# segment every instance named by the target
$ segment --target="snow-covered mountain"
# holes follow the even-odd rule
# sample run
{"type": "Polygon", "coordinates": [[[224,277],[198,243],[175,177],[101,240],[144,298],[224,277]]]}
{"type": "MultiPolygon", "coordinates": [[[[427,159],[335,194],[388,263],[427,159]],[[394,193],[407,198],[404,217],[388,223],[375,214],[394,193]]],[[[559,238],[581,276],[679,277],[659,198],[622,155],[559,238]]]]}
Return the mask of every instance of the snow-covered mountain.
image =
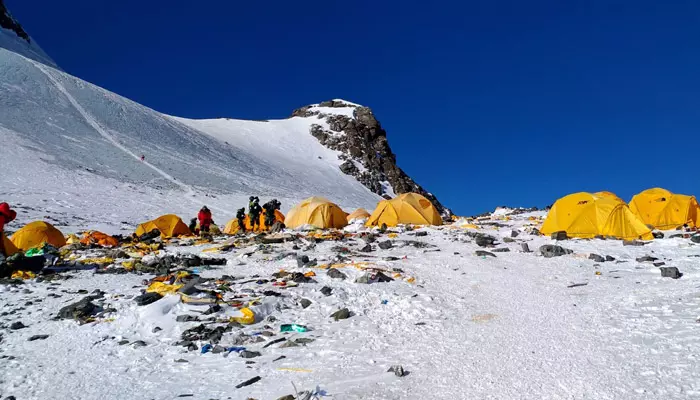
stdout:
{"type": "Polygon", "coordinates": [[[368,108],[340,100],[302,108],[285,120],[255,121],[225,119],[191,120],[165,115],[61,71],[9,14],[0,0],[3,19],[0,46],[0,135],[4,144],[0,149],[0,166],[5,171],[0,178],[4,201],[19,203],[27,214],[53,215],[56,224],[81,228],[104,222],[106,230],[128,230],[138,221],[168,212],[190,215],[203,204],[209,205],[218,215],[219,220],[231,218],[237,209],[247,204],[248,195],[259,195],[262,201],[274,197],[282,200],[285,210],[301,199],[315,195],[325,196],[349,210],[358,207],[373,208],[382,195],[415,191],[426,192],[397,167],[384,132],[368,108]],[[133,203],[142,204],[134,210],[133,203]]]}

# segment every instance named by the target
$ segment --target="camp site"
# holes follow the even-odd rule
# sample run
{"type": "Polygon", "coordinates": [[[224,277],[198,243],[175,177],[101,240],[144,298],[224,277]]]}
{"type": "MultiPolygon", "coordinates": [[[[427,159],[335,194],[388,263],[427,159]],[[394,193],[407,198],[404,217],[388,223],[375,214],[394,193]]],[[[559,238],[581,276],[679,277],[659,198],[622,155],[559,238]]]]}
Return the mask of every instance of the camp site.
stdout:
{"type": "Polygon", "coordinates": [[[521,2],[407,2],[165,1],[0,0],[0,400],[454,400],[575,400],[700,399],[700,194],[695,156],[699,147],[700,2],[521,2]]]}

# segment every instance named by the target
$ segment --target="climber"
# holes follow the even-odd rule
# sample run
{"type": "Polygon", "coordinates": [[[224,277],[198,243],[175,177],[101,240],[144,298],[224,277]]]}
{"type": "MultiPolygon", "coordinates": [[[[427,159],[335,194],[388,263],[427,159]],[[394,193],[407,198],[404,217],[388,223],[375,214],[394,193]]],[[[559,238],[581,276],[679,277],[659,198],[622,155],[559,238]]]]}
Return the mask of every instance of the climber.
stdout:
{"type": "Polygon", "coordinates": [[[244,233],[246,232],[245,219],[245,206],[244,208],[238,209],[237,212],[236,216],[238,223],[239,228],[239,232],[244,233]]]}
{"type": "Polygon", "coordinates": [[[275,222],[276,218],[275,217],[275,211],[280,210],[281,204],[277,199],[273,199],[263,205],[263,207],[265,214],[265,225],[269,230],[275,222]]]}
{"type": "Polygon", "coordinates": [[[145,155],[141,155],[140,158],[140,159],[142,162],[145,161],[145,155]]]}
{"type": "Polygon", "coordinates": [[[211,212],[207,207],[208,206],[203,206],[199,212],[197,217],[199,221],[200,229],[200,233],[208,233],[210,229],[210,226],[213,222],[211,212]]]}
{"type": "Polygon", "coordinates": [[[198,234],[197,229],[197,218],[192,218],[190,221],[189,228],[192,233],[198,234]]]}
{"type": "Polygon", "coordinates": [[[4,203],[0,203],[0,256],[6,256],[4,245],[4,225],[12,221],[16,218],[16,212],[10,208],[8,203],[2,202],[4,203]]]}
{"type": "Polygon", "coordinates": [[[253,231],[257,230],[259,223],[259,219],[262,209],[259,203],[259,198],[252,195],[249,199],[249,213],[250,223],[253,231]]]}

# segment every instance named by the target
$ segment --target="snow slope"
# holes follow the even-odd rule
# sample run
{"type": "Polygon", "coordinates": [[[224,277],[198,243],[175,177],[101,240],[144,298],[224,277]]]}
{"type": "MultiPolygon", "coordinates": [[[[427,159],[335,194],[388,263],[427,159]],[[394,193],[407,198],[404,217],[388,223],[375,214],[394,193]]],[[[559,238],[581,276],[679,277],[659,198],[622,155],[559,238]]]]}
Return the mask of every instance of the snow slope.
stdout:
{"type": "MultiPolygon", "coordinates": [[[[0,48],[0,128],[5,141],[15,145],[1,147],[0,154],[6,173],[0,177],[0,184],[5,190],[5,201],[40,207],[46,198],[41,189],[53,186],[70,188],[74,178],[79,175],[93,183],[74,187],[71,196],[60,196],[64,206],[52,208],[53,212],[77,215],[88,214],[82,222],[70,221],[68,226],[86,227],[92,223],[105,223],[105,218],[93,212],[96,208],[122,214],[130,223],[168,212],[192,214],[203,204],[209,204],[220,222],[231,218],[237,208],[246,205],[248,195],[259,195],[262,201],[274,197],[283,200],[283,209],[290,209],[295,201],[315,195],[324,196],[349,209],[359,207],[372,208],[380,198],[354,179],[338,170],[338,153],[322,146],[308,131],[316,119],[295,117],[291,119],[265,122],[228,120],[224,119],[196,121],[167,116],[41,63],[0,48]],[[142,210],[125,210],[124,198],[133,196],[150,205],[142,210]],[[117,185],[127,192],[114,196],[104,196],[105,189],[117,185]],[[100,203],[83,210],[85,197],[100,203]],[[143,153],[145,162],[138,160],[143,153]]],[[[122,224],[111,224],[111,231],[122,229],[122,224]]]]}

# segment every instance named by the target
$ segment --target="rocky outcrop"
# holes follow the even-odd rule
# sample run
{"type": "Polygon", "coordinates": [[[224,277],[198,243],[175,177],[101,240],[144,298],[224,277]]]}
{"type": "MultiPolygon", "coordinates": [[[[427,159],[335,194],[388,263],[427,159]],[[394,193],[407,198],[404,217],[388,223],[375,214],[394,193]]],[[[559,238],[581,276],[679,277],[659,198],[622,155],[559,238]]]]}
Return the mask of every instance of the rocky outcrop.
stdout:
{"type": "Polygon", "coordinates": [[[21,38],[30,43],[30,37],[18,22],[11,15],[4,4],[4,0],[0,0],[0,27],[10,30],[14,32],[21,38]]]}
{"type": "Polygon", "coordinates": [[[357,105],[340,100],[332,100],[298,109],[293,112],[292,117],[318,118],[319,123],[312,125],[310,132],[320,143],[329,148],[340,152],[339,158],[344,161],[340,166],[341,171],[354,177],[373,192],[387,198],[391,198],[391,192],[398,194],[413,192],[421,194],[430,200],[445,218],[449,218],[452,214],[451,210],[443,206],[435,196],[424,189],[407,175],[396,163],[396,157],[390,147],[384,130],[370,108],[357,105]]]}

